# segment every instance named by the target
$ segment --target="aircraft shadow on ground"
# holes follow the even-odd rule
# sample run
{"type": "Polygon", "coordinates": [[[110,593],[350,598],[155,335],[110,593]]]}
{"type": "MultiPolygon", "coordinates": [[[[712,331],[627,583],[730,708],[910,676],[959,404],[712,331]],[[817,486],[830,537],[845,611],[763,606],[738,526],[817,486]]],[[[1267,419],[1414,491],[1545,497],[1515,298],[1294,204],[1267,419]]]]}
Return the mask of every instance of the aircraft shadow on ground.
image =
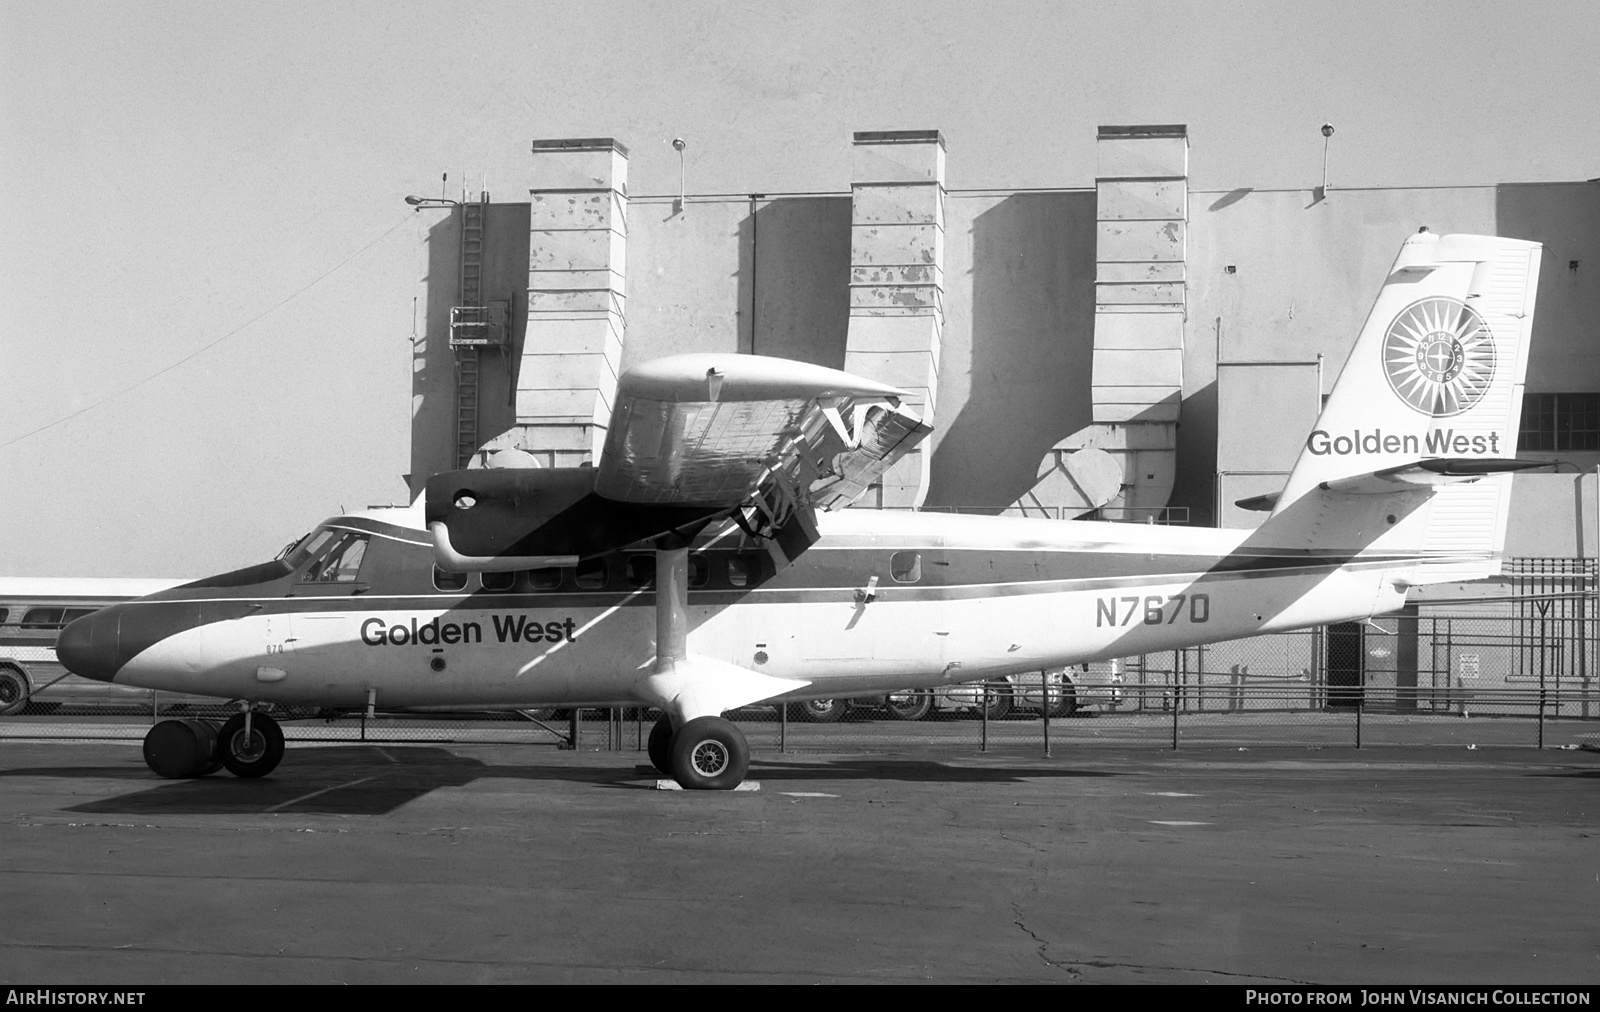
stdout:
{"type": "Polygon", "coordinates": [[[954,766],[932,761],[885,758],[880,760],[853,758],[816,763],[790,763],[777,760],[752,760],[748,779],[765,781],[812,780],[881,780],[902,782],[1015,784],[1034,779],[1069,779],[1122,776],[1114,771],[1091,771],[1053,767],[983,766],[954,766]]]}
{"type": "MultiPolygon", "coordinates": [[[[160,780],[143,767],[129,766],[26,767],[0,771],[0,778],[47,777],[136,781],[147,786],[142,790],[67,807],[65,811],[89,814],[303,814],[384,815],[439,788],[464,786],[483,778],[567,782],[613,789],[651,789],[659,775],[635,768],[598,765],[493,765],[437,747],[379,748],[372,745],[299,750],[273,775],[255,780],[238,778],[223,772],[202,779],[160,780]]],[[[822,762],[754,761],[748,778],[772,782],[885,780],[899,782],[1016,784],[1027,780],[1114,776],[1118,773],[1029,766],[954,766],[932,761],[853,758],[822,762]]]]}
{"type": "Polygon", "coordinates": [[[381,749],[372,745],[296,750],[275,773],[259,779],[236,778],[224,772],[197,779],[164,781],[146,770],[124,767],[27,768],[0,772],[0,776],[59,776],[79,779],[99,776],[147,782],[148,789],[68,807],[66,811],[95,814],[259,814],[268,813],[368,815],[385,814],[439,788],[464,786],[484,777],[583,782],[606,784],[633,776],[627,772],[599,767],[491,765],[435,747],[381,749]]]}
{"type": "Polygon", "coordinates": [[[1568,778],[1591,779],[1600,779],[1600,768],[1590,769],[1572,770],[1557,772],[1541,772],[1533,775],[1545,778],[1568,778]]]}

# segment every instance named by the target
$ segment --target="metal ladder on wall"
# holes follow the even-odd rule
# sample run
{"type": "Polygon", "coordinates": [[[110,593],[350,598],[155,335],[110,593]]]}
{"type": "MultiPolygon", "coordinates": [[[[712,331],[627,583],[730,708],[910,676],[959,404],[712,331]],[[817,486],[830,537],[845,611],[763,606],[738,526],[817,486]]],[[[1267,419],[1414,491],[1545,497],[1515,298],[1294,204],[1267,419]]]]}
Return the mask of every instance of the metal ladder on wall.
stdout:
{"type": "Polygon", "coordinates": [[[456,467],[465,469],[478,448],[480,340],[472,340],[479,336],[486,314],[482,297],[482,276],[485,226],[489,197],[485,191],[477,203],[464,201],[461,205],[459,304],[452,312],[451,343],[456,363],[457,394],[456,467]]]}

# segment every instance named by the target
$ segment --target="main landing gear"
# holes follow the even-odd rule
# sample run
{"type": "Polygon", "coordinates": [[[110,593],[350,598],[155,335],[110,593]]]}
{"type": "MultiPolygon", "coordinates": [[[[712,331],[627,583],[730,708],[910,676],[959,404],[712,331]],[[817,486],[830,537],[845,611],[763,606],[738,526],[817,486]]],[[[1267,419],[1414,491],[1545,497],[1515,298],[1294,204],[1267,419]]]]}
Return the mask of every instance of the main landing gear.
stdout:
{"type": "Polygon", "coordinates": [[[674,732],[669,718],[663,715],[653,727],[647,745],[652,764],[688,790],[732,790],[743,781],[749,767],[749,749],[743,734],[730,722],[720,717],[707,716],[690,720],[674,732]]]}
{"type": "Polygon", "coordinates": [[[183,779],[207,776],[224,767],[238,777],[258,778],[270,773],[280,762],[284,753],[284,737],[281,728],[274,719],[261,712],[235,714],[219,727],[214,721],[185,719],[160,721],[145,736],[143,752],[148,767],[159,776],[170,779],[183,779]]]}

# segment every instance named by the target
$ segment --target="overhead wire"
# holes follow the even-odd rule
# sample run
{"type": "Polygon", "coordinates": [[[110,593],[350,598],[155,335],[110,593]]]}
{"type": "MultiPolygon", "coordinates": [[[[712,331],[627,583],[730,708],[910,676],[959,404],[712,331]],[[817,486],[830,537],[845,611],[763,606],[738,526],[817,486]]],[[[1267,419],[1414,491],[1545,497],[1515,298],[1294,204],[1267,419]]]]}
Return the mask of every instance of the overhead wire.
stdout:
{"type": "Polygon", "coordinates": [[[313,288],[372,248],[415,217],[414,212],[408,214],[375,238],[317,277],[250,319],[210,342],[197,348],[161,369],[125,387],[106,395],[79,409],[0,443],[0,450],[65,423],[145,385],[225,342],[313,288]]]}

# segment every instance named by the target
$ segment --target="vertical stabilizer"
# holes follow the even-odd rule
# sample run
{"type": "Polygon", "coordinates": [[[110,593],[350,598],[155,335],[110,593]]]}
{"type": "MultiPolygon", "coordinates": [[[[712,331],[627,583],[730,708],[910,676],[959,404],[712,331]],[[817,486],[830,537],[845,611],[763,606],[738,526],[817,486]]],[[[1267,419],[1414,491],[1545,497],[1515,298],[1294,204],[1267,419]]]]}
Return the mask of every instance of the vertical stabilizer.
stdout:
{"type": "MultiPolygon", "coordinates": [[[[1419,233],[1407,239],[1300,455],[1270,520],[1292,541],[1297,540],[1292,514],[1311,515],[1299,501],[1335,483],[1348,489],[1351,479],[1428,460],[1499,461],[1515,455],[1541,248],[1537,243],[1505,238],[1419,233]]],[[[1405,521],[1370,545],[1372,549],[1420,551],[1429,559],[1412,577],[1412,583],[1470,579],[1498,572],[1510,489],[1508,474],[1488,474],[1482,478],[1397,494],[1426,497],[1426,503],[1403,513],[1405,521]]],[[[1315,536],[1324,539],[1337,532],[1324,529],[1315,536]]]]}

